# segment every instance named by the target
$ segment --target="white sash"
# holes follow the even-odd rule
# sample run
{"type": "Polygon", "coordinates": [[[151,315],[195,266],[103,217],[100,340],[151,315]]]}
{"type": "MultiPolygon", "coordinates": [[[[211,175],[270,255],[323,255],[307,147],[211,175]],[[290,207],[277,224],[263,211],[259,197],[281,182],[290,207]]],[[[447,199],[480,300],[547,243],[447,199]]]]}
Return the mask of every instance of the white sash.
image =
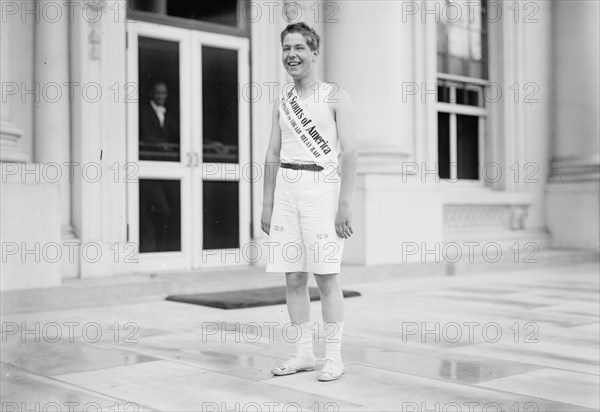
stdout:
{"type": "Polygon", "coordinates": [[[315,163],[325,167],[334,152],[331,147],[330,139],[321,131],[315,121],[299,98],[292,83],[287,93],[284,86],[279,112],[281,117],[292,132],[298,143],[315,162],[315,163]]]}

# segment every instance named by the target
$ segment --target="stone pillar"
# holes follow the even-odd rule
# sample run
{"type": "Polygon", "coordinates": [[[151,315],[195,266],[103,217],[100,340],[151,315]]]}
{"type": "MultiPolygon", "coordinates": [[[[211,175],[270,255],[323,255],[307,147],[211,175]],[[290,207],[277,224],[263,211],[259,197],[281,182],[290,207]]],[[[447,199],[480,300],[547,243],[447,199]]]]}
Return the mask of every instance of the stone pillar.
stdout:
{"type": "Polygon", "coordinates": [[[80,278],[104,276],[137,270],[131,254],[134,245],[127,244],[127,190],[137,190],[138,184],[130,182],[138,177],[128,178],[132,169],[127,162],[127,139],[136,138],[127,135],[127,105],[138,104],[126,94],[131,90],[127,77],[126,21],[124,3],[120,0],[70,0],[76,14],[70,29],[70,71],[72,81],[89,87],[75,95],[72,104],[72,161],[82,165],[75,177],[72,186],[72,223],[81,242],[80,278]],[[80,13],[84,7],[87,14],[80,13]]]}
{"type": "Polygon", "coordinates": [[[599,224],[600,162],[599,145],[600,125],[598,115],[600,108],[599,102],[600,88],[598,73],[600,69],[599,27],[600,4],[596,2],[575,0],[571,1],[552,1],[554,21],[554,79],[555,93],[553,110],[554,116],[553,157],[551,161],[551,172],[547,194],[548,227],[552,234],[552,245],[559,247],[599,248],[600,244],[598,230],[599,224]]]}
{"type": "Polygon", "coordinates": [[[57,183],[60,187],[60,221],[63,250],[61,266],[61,277],[76,277],[78,273],[78,262],[70,257],[71,249],[77,242],[71,222],[71,181],[70,177],[71,147],[69,88],[69,9],[66,2],[53,2],[49,0],[36,0],[36,5],[40,10],[45,7],[44,3],[52,3],[53,15],[40,18],[34,27],[34,76],[36,88],[43,91],[34,110],[34,162],[42,164],[52,164],[62,171],[61,180],[57,183]]]}
{"type": "MultiPolygon", "coordinates": [[[[27,156],[22,152],[18,142],[23,132],[18,127],[11,119],[10,101],[8,98],[6,102],[0,102],[1,108],[0,113],[1,117],[0,122],[0,161],[5,162],[22,162],[27,160],[27,156]]],[[[1,43],[0,48],[0,84],[7,85],[12,81],[10,74],[10,40],[9,31],[10,19],[8,19],[0,25],[0,39],[1,43]]]]}
{"type": "Polygon", "coordinates": [[[354,2],[336,1],[335,21],[325,20],[324,64],[326,80],[333,82],[349,92],[358,113],[356,124],[360,167],[362,171],[400,172],[402,161],[414,160],[416,140],[415,109],[421,104],[420,95],[412,96],[414,100],[404,103],[402,99],[403,87],[410,83],[417,84],[413,56],[414,48],[415,24],[422,28],[420,17],[412,16],[403,22],[403,2],[381,2],[376,7],[368,2],[358,1],[354,2]]]}
{"type": "MultiPolygon", "coordinates": [[[[35,107],[34,116],[34,161],[40,163],[56,163],[61,169],[63,173],[60,185],[61,207],[61,228],[63,237],[73,237],[73,229],[71,225],[71,193],[68,175],[69,169],[66,164],[70,161],[70,109],[67,83],[69,82],[69,27],[68,10],[63,3],[53,2],[53,7],[62,11],[62,17],[55,20],[44,18],[39,19],[35,26],[35,55],[34,60],[35,68],[34,75],[36,84],[39,89],[47,91],[35,107]],[[54,92],[63,94],[59,99],[54,92]]],[[[47,0],[37,0],[37,7],[41,8],[47,0]]]]}
{"type": "Polygon", "coordinates": [[[431,250],[440,247],[443,237],[443,216],[441,191],[431,178],[435,171],[437,139],[435,103],[436,59],[435,15],[420,13],[422,3],[396,1],[382,2],[345,1],[337,1],[327,10],[336,12],[325,21],[324,50],[322,58],[325,63],[325,79],[338,85],[349,93],[354,105],[355,130],[358,147],[358,176],[352,204],[355,235],[345,243],[344,264],[392,264],[429,261],[432,255],[424,256],[424,249],[431,250]],[[425,167],[429,173],[428,183],[423,179],[425,167]]]}
{"type": "MultiPolygon", "coordinates": [[[[281,83],[291,81],[282,74],[285,70],[281,62],[280,32],[286,23],[282,16],[283,5],[279,4],[274,10],[272,19],[266,8],[261,8],[261,17],[254,21],[244,13],[243,17],[250,21],[251,35],[251,75],[253,84],[257,87],[254,92],[252,103],[252,134],[253,138],[252,151],[252,160],[261,167],[256,180],[253,184],[253,234],[255,239],[262,241],[268,241],[268,237],[261,229],[261,219],[263,196],[263,182],[264,172],[263,165],[268,145],[268,139],[263,139],[259,136],[269,136],[271,131],[273,106],[279,92],[281,83]]],[[[266,246],[262,246],[262,250],[266,250],[266,246]]]]}

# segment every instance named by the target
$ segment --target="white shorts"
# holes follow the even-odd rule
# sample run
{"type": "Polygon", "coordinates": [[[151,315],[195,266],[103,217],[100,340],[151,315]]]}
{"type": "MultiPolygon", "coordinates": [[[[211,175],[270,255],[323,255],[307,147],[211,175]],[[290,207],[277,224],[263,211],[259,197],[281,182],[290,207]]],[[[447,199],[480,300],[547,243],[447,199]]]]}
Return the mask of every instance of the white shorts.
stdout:
{"type": "Polygon", "coordinates": [[[271,220],[269,241],[266,245],[268,251],[267,272],[311,272],[317,274],[326,274],[339,273],[343,251],[344,239],[338,236],[335,229],[335,224],[340,188],[340,178],[335,170],[326,168],[321,171],[299,170],[286,169],[279,167],[275,188],[273,212],[271,220]]]}

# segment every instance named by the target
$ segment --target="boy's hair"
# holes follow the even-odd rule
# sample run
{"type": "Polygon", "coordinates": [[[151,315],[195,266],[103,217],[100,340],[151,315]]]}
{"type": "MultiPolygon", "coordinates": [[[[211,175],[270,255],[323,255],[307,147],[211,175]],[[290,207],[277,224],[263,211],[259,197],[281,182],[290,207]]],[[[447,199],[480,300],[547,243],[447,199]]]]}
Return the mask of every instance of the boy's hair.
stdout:
{"type": "Polygon", "coordinates": [[[281,32],[281,40],[282,46],[286,36],[291,33],[298,33],[302,34],[305,39],[307,44],[312,51],[319,50],[320,37],[313,28],[309,27],[306,23],[302,22],[290,24],[281,32]]]}

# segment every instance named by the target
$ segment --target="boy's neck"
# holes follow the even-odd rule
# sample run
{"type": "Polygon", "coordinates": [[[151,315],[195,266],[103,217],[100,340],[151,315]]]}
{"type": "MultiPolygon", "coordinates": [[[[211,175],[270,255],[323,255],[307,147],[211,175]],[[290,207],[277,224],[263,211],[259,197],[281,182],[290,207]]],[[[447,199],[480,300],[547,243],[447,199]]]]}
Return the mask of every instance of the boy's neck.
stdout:
{"type": "Polygon", "coordinates": [[[313,90],[317,82],[316,77],[313,72],[311,74],[301,79],[294,79],[294,85],[296,90],[299,95],[305,94],[311,90],[313,90]]]}

